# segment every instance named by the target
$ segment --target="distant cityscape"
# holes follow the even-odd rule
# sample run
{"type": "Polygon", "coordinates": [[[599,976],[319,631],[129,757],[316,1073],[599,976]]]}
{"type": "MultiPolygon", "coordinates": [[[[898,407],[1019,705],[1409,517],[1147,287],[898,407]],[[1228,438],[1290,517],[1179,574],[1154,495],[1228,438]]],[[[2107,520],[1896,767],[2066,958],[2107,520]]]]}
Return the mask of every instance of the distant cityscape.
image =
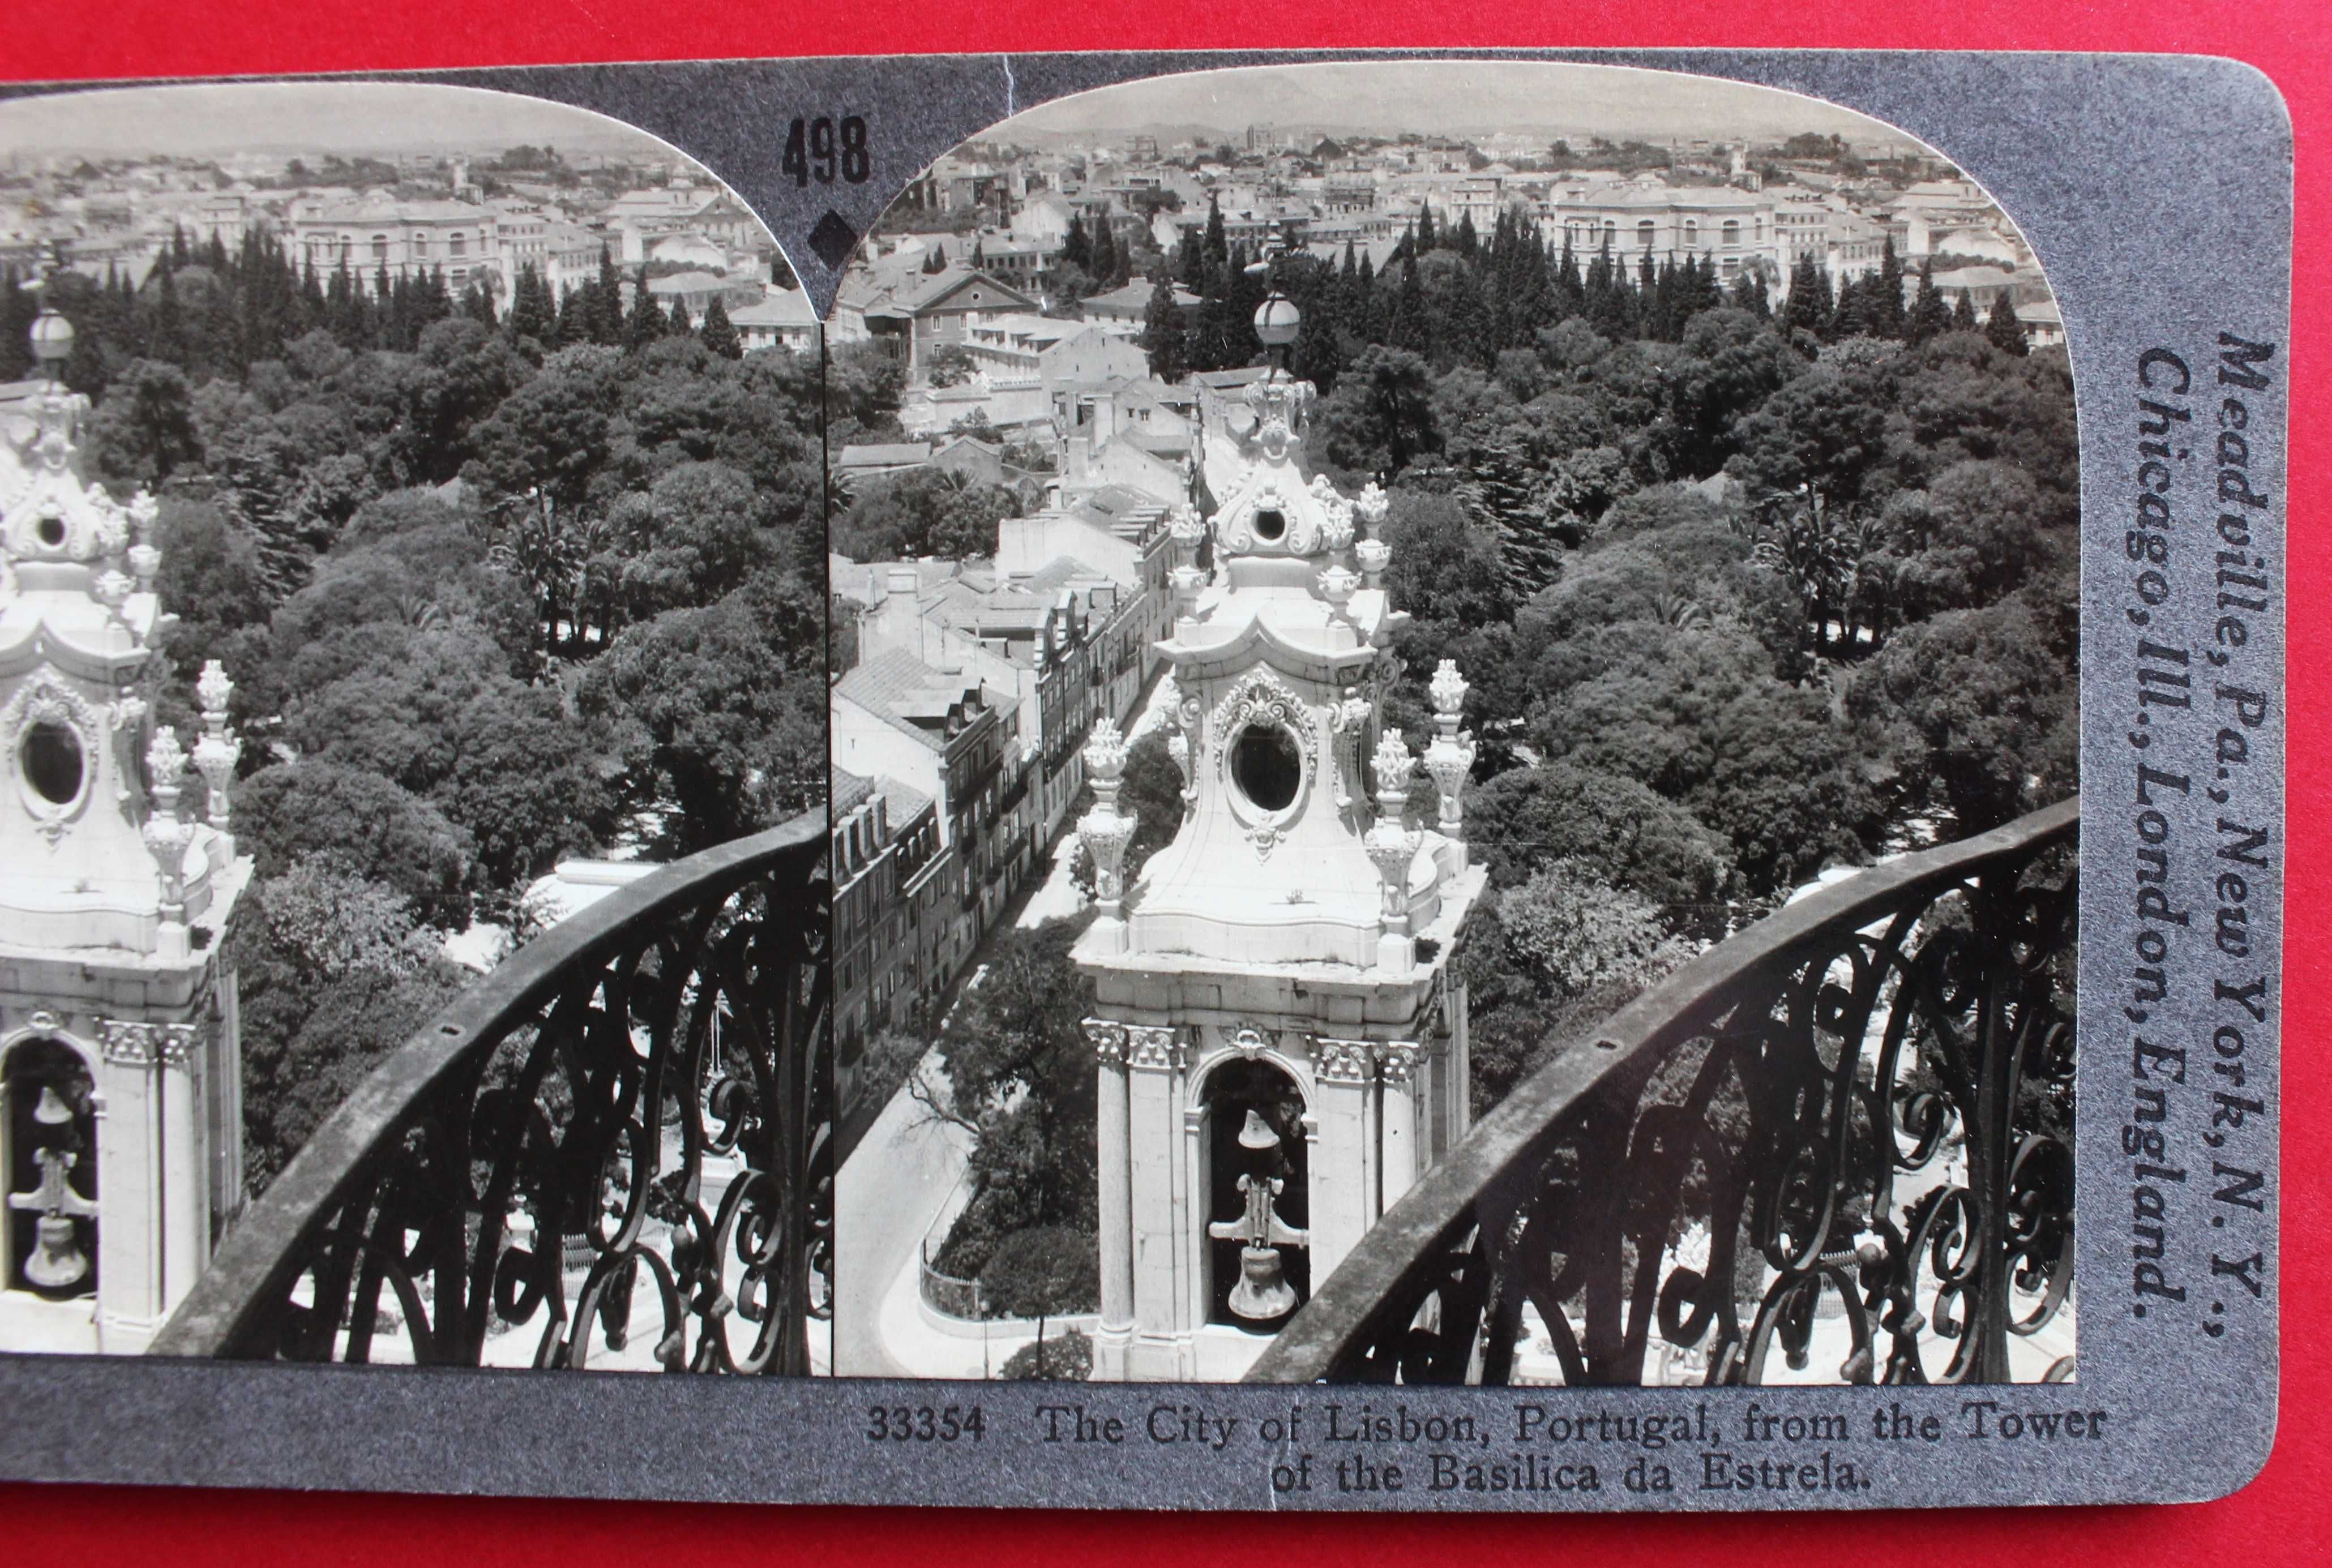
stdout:
{"type": "Polygon", "coordinates": [[[817,321],[784,266],[763,225],[702,168],[641,139],[635,150],[564,150],[551,144],[494,145],[443,152],[240,151],[215,158],[170,154],[11,153],[0,173],[0,267],[29,281],[54,256],[93,282],[141,291],[167,247],[237,249],[250,234],[279,242],[301,269],[326,282],[343,271],[357,293],[383,297],[398,283],[436,277],[455,298],[474,286],[499,312],[508,311],[525,272],[540,281],[552,302],[597,281],[606,263],[620,270],[626,304],[643,276],[654,302],[669,313],[675,302],[698,321],[718,300],[746,349],[813,344],[817,321]]]}

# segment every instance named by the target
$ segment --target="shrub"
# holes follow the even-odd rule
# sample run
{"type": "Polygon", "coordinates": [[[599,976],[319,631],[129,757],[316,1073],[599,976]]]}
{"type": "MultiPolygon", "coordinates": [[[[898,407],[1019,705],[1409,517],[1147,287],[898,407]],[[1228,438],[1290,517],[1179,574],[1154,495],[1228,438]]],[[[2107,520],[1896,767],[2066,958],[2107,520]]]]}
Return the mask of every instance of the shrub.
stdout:
{"type": "Polygon", "coordinates": [[[1091,1339],[1080,1331],[1070,1330],[1055,1338],[1027,1345],[1013,1353],[1003,1364],[999,1376],[1008,1381],[1090,1381],[1093,1363],[1091,1339]]]}
{"type": "Polygon", "coordinates": [[[1098,1243],[1094,1234],[1064,1226],[1040,1226],[1013,1232],[1000,1239],[978,1274],[987,1315],[1003,1317],[1034,1317],[1091,1311],[1098,1305],[1098,1243]]]}

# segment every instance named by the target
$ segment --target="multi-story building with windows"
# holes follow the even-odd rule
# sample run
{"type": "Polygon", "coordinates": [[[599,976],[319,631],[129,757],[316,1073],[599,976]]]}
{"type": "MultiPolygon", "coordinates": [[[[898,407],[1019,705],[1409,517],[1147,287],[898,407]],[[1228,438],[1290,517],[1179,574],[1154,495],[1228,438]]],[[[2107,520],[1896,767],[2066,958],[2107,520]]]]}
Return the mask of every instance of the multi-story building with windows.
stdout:
{"type": "Polygon", "coordinates": [[[458,292],[473,283],[505,299],[515,281],[515,265],[503,245],[502,212],[493,206],[451,200],[401,200],[387,190],[376,189],[350,199],[303,198],[294,203],[285,222],[293,253],[301,264],[326,277],[345,266],[358,287],[373,291],[383,274],[392,281],[442,272],[448,287],[458,292]]]}
{"type": "Polygon", "coordinates": [[[941,846],[951,854],[951,884],[933,899],[932,914],[945,923],[945,940],[935,944],[942,981],[961,969],[1008,896],[1002,884],[1011,847],[998,842],[996,828],[1006,808],[1008,732],[1000,714],[989,703],[978,678],[934,667],[903,648],[885,647],[867,655],[832,686],[829,703],[834,764],[858,774],[894,778],[933,800],[941,846]]]}
{"type": "Polygon", "coordinates": [[[846,1143],[894,1089],[867,1059],[870,1045],[887,1030],[916,1025],[932,953],[922,913],[931,882],[941,865],[936,817],[931,799],[889,778],[865,778],[835,769],[829,810],[833,876],[834,1022],[836,1097],[846,1143]]]}
{"type": "Polygon", "coordinates": [[[1607,244],[1614,258],[1632,266],[1645,254],[1660,263],[1695,256],[1716,264],[1720,282],[1758,269],[1772,272],[1780,267],[1773,201],[1762,195],[1725,186],[1673,187],[1656,182],[1613,182],[1566,186],[1554,192],[1544,221],[1551,242],[1568,244],[1582,258],[1597,255],[1607,244]]]}

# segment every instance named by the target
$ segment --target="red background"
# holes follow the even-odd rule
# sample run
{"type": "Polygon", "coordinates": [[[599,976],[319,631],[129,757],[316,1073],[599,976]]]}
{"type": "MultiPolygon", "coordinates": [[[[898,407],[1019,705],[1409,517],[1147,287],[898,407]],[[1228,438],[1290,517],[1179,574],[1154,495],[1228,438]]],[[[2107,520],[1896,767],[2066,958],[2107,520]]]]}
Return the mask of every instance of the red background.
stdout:
{"type": "MultiPolygon", "coordinates": [[[[124,1488],[0,1487],[6,1559],[24,1564],[461,1563],[465,1568],[682,1555],[696,1561],[1176,1563],[1333,1558],[1346,1568],[1448,1561],[1489,1567],[1603,1551],[1639,1560],[1719,1559],[1729,1568],[1845,1554],[2167,1563],[2316,1560],[2332,1540],[2332,1443],[2323,1420],[2332,1366],[2317,1342],[2332,1288],[2332,1251],[2317,1245],[2332,1193],[2332,1163],[2313,1156],[2332,1122],[2332,1077],[2309,1073],[2313,1045],[2332,1012],[2331,853],[2326,821],[2331,727],[2311,715],[2332,693],[2332,617],[2302,614],[2290,624],[2289,856],[2285,1019],[2281,1433],[2263,1475],[2232,1498],[2195,1506],[1906,1515],[1631,1518],[1309,1516],[1294,1531],[1256,1516],[683,1506],[124,1488]]],[[[2299,151],[2291,392],[2289,602],[2309,607],[2332,589],[2332,510],[2322,500],[2332,391],[2319,350],[2332,288],[2332,169],[2324,141],[2332,126],[2332,7],[2320,0],[1825,0],[1818,6],[1684,0],[1591,0],[1555,8],[1497,0],[1442,8],[1373,0],[1328,6],[1126,0],[911,6],[891,0],[833,0],[808,15],[776,7],[608,5],[566,0],[492,5],[385,0],[324,5],[263,0],[32,0],[0,10],[0,73],[33,80],[806,54],[1216,47],[1658,46],[2131,50],[2229,54],[2264,70],[2290,102],[2299,151]]],[[[2209,235],[2163,235],[2163,244],[2210,244],[2209,235]]]]}

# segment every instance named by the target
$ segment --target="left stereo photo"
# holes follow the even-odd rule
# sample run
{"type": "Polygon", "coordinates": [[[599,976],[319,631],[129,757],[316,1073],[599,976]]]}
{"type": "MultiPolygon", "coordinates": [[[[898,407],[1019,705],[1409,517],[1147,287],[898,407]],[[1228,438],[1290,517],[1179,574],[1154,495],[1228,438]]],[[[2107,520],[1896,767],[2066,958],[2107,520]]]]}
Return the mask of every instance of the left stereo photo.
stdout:
{"type": "Polygon", "coordinates": [[[0,100],[0,1351],[630,1371],[825,1372],[833,1236],[827,1017],[826,642],[820,327],[771,237],[736,196],[673,147],[601,115],[511,94],[428,84],[311,81],[42,91],[0,100]]]}

